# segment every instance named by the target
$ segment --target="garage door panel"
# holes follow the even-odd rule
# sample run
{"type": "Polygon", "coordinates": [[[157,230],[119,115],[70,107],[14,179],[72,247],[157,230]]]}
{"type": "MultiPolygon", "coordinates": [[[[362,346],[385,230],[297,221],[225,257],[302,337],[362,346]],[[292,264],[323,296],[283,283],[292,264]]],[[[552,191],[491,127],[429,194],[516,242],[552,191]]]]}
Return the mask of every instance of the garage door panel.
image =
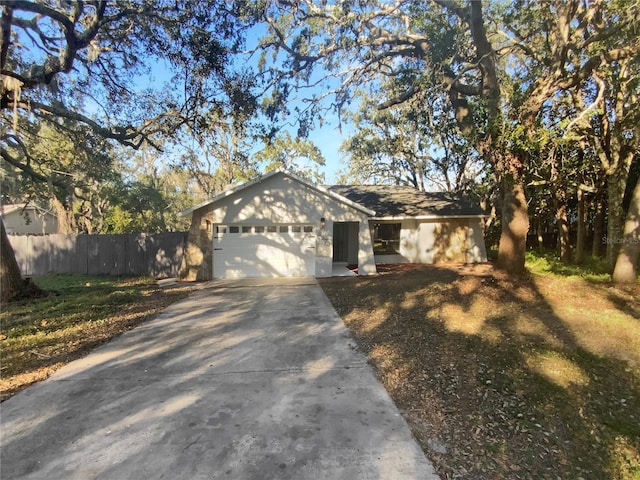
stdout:
{"type": "Polygon", "coordinates": [[[219,232],[214,240],[214,278],[279,277],[310,276],[315,275],[315,235],[311,233],[272,232],[254,233],[229,233],[228,229],[224,232],[219,232]]]}

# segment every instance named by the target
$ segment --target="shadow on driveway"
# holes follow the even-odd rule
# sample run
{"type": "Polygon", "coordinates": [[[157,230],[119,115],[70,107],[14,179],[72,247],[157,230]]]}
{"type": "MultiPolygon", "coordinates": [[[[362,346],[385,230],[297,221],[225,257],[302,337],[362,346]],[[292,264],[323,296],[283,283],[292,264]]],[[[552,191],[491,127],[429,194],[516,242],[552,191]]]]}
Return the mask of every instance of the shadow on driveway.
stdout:
{"type": "Polygon", "coordinates": [[[2,404],[1,474],[3,479],[219,479],[437,479],[433,469],[411,436],[408,428],[385,390],[375,379],[363,355],[357,351],[343,323],[315,281],[270,281],[260,282],[215,282],[168,308],[154,320],[127,333],[56,372],[51,378],[27,389],[2,404]]]}

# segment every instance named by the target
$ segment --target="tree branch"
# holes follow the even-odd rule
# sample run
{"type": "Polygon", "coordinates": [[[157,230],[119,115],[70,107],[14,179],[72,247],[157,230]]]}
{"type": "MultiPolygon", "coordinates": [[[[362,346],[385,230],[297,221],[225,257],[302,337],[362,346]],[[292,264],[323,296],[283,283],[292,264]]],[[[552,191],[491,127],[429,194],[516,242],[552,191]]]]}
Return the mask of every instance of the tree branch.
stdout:
{"type": "Polygon", "coordinates": [[[557,85],[561,89],[569,89],[577,86],[589,77],[595,68],[596,69],[602,62],[601,56],[594,56],[589,59],[572,77],[568,78],[563,81],[558,81],[557,85]]]}
{"type": "Polygon", "coordinates": [[[452,0],[434,0],[434,3],[449,11],[454,13],[457,16],[465,23],[469,21],[469,14],[468,10],[464,7],[458,5],[452,0]]]}
{"type": "Polygon", "coordinates": [[[13,18],[13,8],[7,4],[2,5],[2,16],[0,19],[0,70],[4,70],[6,63],[9,46],[11,42],[11,29],[13,18]]]}
{"type": "Polygon", "coordinates": [[[117,141],[123,145],[138,149],[145,141],[159,151],[162,151],[161,147],[155,144],[151,137],[155,134],[178,128],[186,123],[187,119],[178,112],[174,111],[170,112],[166,112],[146,121],[138,127],[135,127],[130,125],[122,127],[120,126],[108,128],[102,126],[97,122],[82,114],[54,105],[48,105],[35,101],[21,101],[17,103],[19,108],[32,110],[30,111],[38,110],[43,114],[42,118],[47,119],[47,115],[64,118],[84,124],[103,137],[117,141]],[[168,128],[163,125],[162,121],[169,118],[176,118],[176,123],[168,128]]]}
{"type": "Polygon", "coordinates": [[[563,135],[563,138],[566,138],[571,129],[579,123],[584,117],[590,113],[595,109],[604,101],[604,96],[606,89],[606,83],[597,75],[593,75],[594,80],[598,86],[598,91],[596,97],[592,103],[587,107],[575,118],[568,124],[563,135]]]}
{"type": "Polygon", "coordinates": [[[390,99],[378,105],[377,108],[379,110],[383,110],[399,104],[403,103],[413,97],[418,91],[413,85],[411,88],[404,92],[400,95],[390,99]]]}
{"type": "Polygon", "coordinates": [[[31,12],[37,14],[50,18],[61,24],[67,30],[73,30],[73,24],[72,20],[58,10],[49,7],[43,3],[39,3],[30,1],[18,0],[14,0],[12,3],[13,8],[18,10],[31,12]]]}
{"type": "MultiPolygon", "coordinates": [[[[84,31],[81,35],[76,35],[74,19],[78,19],[77,9],[81,4],[76,4],[76,13],[69,17],[59,11],[44,4],[17,0],[12,5],[14,9],[30,12],[47,17],[58,23],[62,29],[66,42],[64,48],[60,47],[58,56],[48,55],[43,64],[32,66],[29,72],[20,73],[23,88],[29,89],[41,84],[49,84],[55,75],[63,72],[67,73],[71,70],[78,51],[87,47],[96,36],[101,26],[107,2],[101,0],[96,3],[95,13],[90,20],[85,20],[84,31]]],[[[43,40],[43,47],[47,46],[38,27],[33,27],[43,40]]]]}
{"type": "Polygon", "coordinates": [[[54,185],[60,188],[66,188],[66,185],[43,175],[37,172],[29,165],[23,163],[14,157],[10,155],[8,151],[0,145],[0,157],[8,163],[13,166],[19,169],[28,175],[33,179],[42,183],[48,183],[50,182],[54,185]]]}

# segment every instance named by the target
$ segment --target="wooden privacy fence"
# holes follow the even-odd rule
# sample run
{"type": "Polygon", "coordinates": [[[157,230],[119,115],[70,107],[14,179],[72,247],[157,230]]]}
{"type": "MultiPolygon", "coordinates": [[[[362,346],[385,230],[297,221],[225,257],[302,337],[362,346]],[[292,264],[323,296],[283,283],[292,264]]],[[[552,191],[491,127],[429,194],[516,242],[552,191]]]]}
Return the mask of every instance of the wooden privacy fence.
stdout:
{"type": "Polygon", "coordinates": [[[94,275],[151,275],[157,277],[174,277],[178,276],[188,232],[168,232],[155,234],[96,234],[86,235],[64,234],[38,235],[9,235],[10,242],[15,252],[17,261],[23,275],[37,275],[49,273],[76,273],[94,275]]]}

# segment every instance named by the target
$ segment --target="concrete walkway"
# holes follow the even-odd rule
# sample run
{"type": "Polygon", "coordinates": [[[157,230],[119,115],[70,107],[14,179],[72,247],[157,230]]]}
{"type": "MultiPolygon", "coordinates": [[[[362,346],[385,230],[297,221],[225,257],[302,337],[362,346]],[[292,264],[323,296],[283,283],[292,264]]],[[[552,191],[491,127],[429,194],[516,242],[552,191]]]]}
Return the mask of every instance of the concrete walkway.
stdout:
{"type": "Polygon", "coordinates": [[[193,293],[187,300],[174,304],[154,320],[128,332],[84,358],[66,366],[46,381],[31,387],[0,405],[2,426],[0,476],[3,480],[14,479],[137,479],[206,480],[221,479],[380,480],[437,478],[385,390],[375,379],[363,355],[357,352],[347,331],[315,280],[301,281],[218,282],[193,293]]]}

